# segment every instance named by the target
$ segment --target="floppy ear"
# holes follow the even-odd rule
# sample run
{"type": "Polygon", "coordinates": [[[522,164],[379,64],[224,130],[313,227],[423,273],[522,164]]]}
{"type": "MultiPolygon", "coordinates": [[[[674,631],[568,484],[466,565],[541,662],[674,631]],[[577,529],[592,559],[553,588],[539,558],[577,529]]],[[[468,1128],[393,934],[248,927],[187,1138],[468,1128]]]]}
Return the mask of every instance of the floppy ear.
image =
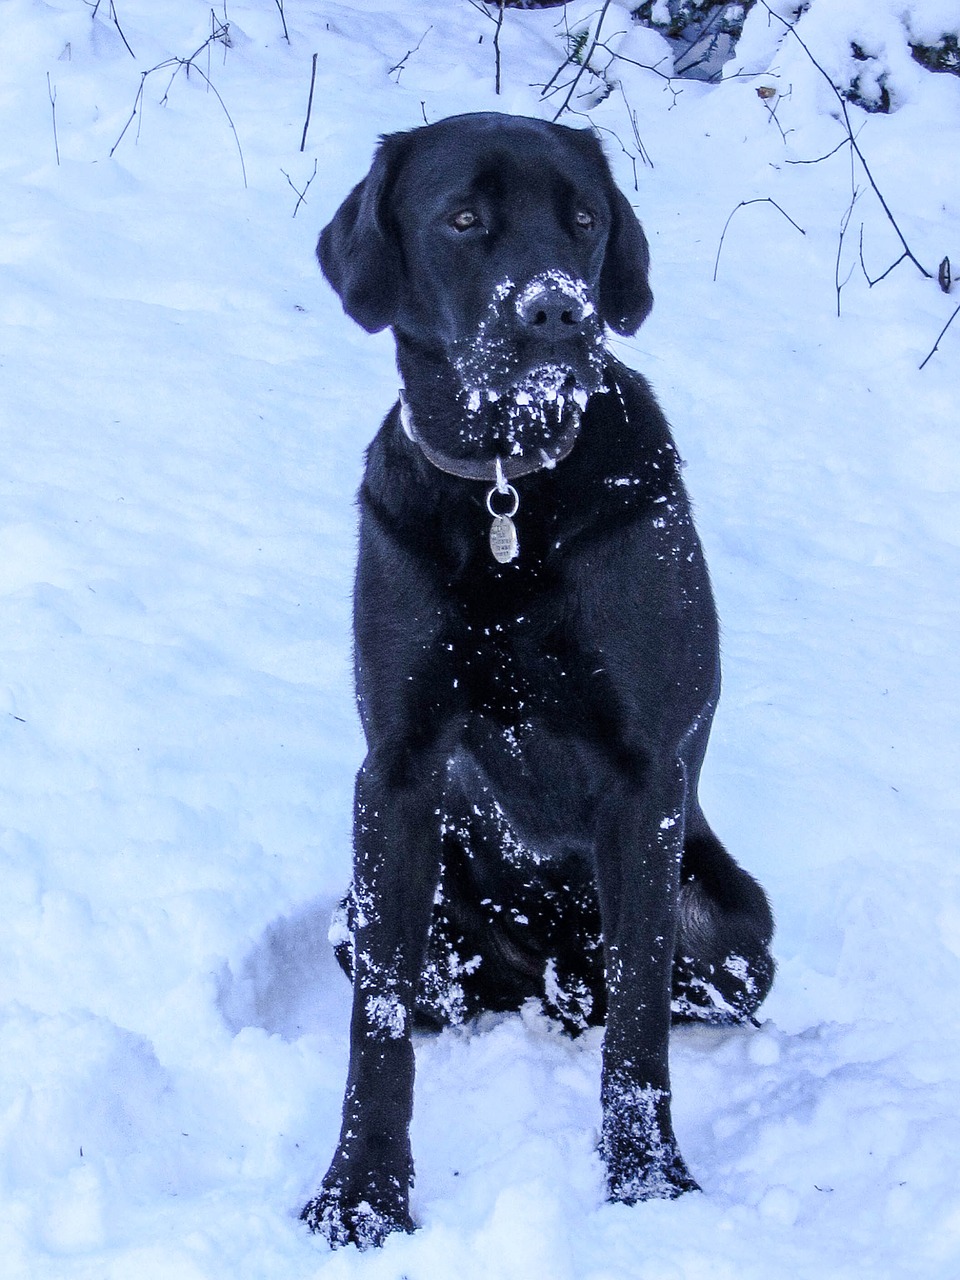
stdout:
{"type": "Polygon", "coordinates": [[[610,181],[612,222],[599,283],[599,314],[606,324],[620,334],[629,335],[638,329],[653,307],[653,296],[648,282],[649,250],[645,234],[627,199],[610,181]]]}
{"type": "Polygon", "coordinates": [[[368,332],[378,332],[393,322],[399,301],[402,272],[400,253],[387,213],[387,202],[396,173],[399,145],[404,135],[396,134],[382,138],[369,173],[350,193],[319,237],[317,255],[324,275],[341,299],[345,312],[368,332]]]}

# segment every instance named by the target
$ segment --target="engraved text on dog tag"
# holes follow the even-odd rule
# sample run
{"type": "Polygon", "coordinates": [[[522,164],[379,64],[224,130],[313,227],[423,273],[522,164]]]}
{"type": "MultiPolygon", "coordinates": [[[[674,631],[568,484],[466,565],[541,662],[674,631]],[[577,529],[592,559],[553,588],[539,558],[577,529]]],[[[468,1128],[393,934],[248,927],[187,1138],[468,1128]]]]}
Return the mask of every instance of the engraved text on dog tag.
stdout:
{"type": "Polygon", "coordinates": [[[493,520],[489,537],[491,551],[495,559],[502,564],[508,563],[518,556],[519,548],[516,528],[512,519],[506,515],[496,515],[493,520]]]}

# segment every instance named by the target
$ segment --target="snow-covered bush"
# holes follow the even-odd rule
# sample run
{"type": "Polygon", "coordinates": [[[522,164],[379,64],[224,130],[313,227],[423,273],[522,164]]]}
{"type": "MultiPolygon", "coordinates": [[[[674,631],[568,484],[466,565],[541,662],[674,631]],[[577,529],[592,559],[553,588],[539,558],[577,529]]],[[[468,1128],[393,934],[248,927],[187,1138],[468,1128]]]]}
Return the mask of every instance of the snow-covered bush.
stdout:
{"type": "Polygon", "coordinates": [[[909,56],[928,70],[960,73],[960,16],[956,5],[943,0],[919,0],[893,8],[879,3],[870,10],[836,0],[744,0],[740,3],[693,0],[646,0],[631,10],[634,22],[660,32],[672,46],[674,76],[717,82],[725,73],[723,67],[735,57],[746,22],[773,28],[783,38],[787,33],[787,24],[795,24],[813,8],[818,24],[825,19],[838,33],[845,24],[841,44],[849,50],[845,74],[837,85],[847,98],[871,112],[888,112],[897,106],[896,76],[889,49],[895,58],[909,56]]]}
{"type": "Polygon", "coordinates": [[[659,30],[668,40],[674,53],[674,71],[677,76],[710,81],[719,79],[723,65],[733,54],[748,11],[755,5],[755,0],[744,0],[740,3],[704,3],[699,0],[646,0],[633,11],[634,20],[640,24],[659,30]]]}

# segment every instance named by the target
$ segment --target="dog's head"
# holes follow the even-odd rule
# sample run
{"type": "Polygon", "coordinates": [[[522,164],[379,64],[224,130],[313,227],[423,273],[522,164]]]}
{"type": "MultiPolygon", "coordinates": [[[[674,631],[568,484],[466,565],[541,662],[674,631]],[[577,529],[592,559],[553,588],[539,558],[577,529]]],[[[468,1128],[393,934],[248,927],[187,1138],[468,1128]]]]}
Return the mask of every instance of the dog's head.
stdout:
{"type": "Polygon", "coordinates": [[[369,175],[355,187],[321,235],[317,250],[322,269],[350,316],[371,333],[392,326],[396,337],[400,364],[418,426],[433,446],[462,456],[548,447],[564,431],[564,406],[581,405],[602,385],[604,325],[624,335],[637,330],[652,306],[646,237],[626,198],[617,189],[595,134],[527,118],[480,112],[383,138],[369,175]]]}

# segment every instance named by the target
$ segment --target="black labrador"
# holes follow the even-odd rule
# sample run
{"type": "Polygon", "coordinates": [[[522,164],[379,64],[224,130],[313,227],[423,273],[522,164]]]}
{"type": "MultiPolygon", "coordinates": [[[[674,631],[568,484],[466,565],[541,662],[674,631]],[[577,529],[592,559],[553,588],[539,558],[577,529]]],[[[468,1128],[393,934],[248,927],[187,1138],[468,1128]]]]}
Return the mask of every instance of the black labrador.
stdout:
{"type": "Polygon", "coordinates": [[[333,1244],[378,1245],[392,1230],[410,1231],[413,1029],[460,1023],[484,1010],[514,1010],[533,997],[571,1033],[604,1023],[601,1147],[611,1200],[629,1203],[696,1189],[671,1129],[668,1057],[670,1018],[728,1024],[750,1019],[773,981],[771,909],[761,888],[729,855],[700,812],[696,787],[719,687],[717,624],[711,590],[669,428],[646,382],[605,350],[605,328],[632,335],[651,310],[647,240],[592,131],[483,112],[384,137],[368,176],[353,190],[319,238],[319,262],[348,314],[369,332],[393,327],[403,389],[370,447],[360,495],[360,546],[355,595],[356,692],[369,750],[356,782],[354,870],[338,955],[353,980],[351,1054],[339,1146],[320,1190],[301,1216],[333,1244]]]}

